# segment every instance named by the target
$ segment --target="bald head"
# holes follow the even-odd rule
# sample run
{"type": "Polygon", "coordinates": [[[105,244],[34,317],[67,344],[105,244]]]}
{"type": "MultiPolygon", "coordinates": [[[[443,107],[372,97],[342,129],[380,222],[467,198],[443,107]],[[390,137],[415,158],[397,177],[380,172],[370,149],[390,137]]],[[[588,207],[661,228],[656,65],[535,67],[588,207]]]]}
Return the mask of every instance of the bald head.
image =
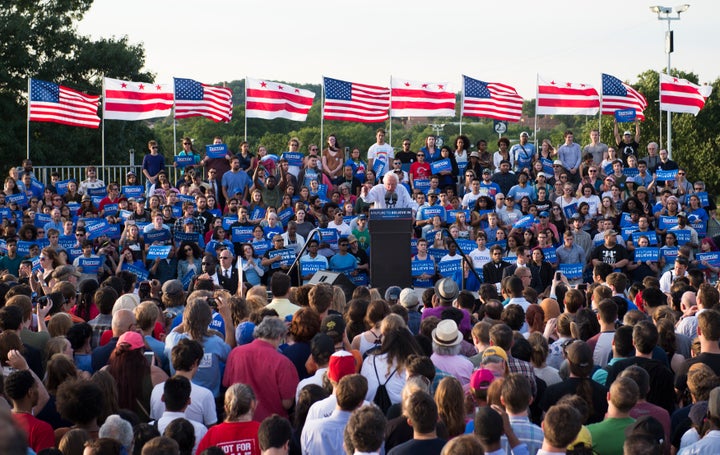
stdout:
{"type": "Polygon", "coordinates": [[[129,310],[125,309],[121,309],[116,312],[113,316],[112,321],[112,327],[113,337],[118,337],[130,330],[130,327],[136,323],[136,319],[133,312],[129,310]]]}
{"type": "Polygon", "coordinates": [[[684,292],[681,298],[681,308],[689,309],[690,308],[696,305],[696,295],[694,292],[690,291],[685,291],[687,292],[684,292]]]}

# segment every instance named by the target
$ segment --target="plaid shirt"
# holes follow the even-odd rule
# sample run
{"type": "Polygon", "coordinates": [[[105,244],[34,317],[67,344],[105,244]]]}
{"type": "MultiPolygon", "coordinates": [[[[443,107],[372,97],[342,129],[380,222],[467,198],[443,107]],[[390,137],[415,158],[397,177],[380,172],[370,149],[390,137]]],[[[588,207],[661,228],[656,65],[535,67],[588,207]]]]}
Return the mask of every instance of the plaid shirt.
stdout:
{"type": "Polygon", "coordinates": [[[528,362],[520,360],[508,355],[508,366],[511,373],[518,373],[522,374],[527,377],[530,381],[531,386],[532,390],[532,396],[535,397],[537,392],[537,387],[535,379],[534,369],[532,365],[528,362]]]}
{"type": "MultiPolygon", "coordinates": [[[[203,220],[197,216],[193,216],[192,218],[195,230],[195,233],[201,234],[205,234],[205,226],[203,220]]],[[[175,232],[184,232],[183,228],[186,217],[179,217],[175,222],[173,226],[172,234],[174,238],[175,232]]]]}
{"type": "MultiPolygon", "coordinates": [[[[529,421],[528,416],[511,416],[509,419],[513,431],[521,443],[526,443],[529,455],[535,455],[542,446],[544,435],[543,430],[538,426],[529,421]]],[[[512,455],[512,450],[508,445],[507,437],[503,435],[501,441],[501,445],[507,455],[512,455]]]]}

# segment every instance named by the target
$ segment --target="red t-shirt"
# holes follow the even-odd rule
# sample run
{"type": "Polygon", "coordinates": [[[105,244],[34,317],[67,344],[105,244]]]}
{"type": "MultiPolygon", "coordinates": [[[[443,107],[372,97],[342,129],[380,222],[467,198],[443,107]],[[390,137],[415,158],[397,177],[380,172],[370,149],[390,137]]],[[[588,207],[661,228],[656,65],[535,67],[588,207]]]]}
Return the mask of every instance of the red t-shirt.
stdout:
{"type": "Polygon", "coordinates": [[[55,440],[54,431],[50,424],[39,419],[30,414],[24,413],[17,413],[13,412],[12,416],[15,421],[23,430],[26,434],[28,444],[36,453],[46,448],[51,448],[55,447],[55,440]]]}
{"type": "Polygon", "coordinates": [[[226,455],[260,455],[259,441],[257,437],[260,423],[256,421],[248,422],[224,422],[218,425],[211,427],[199,443],[197,449],[197,454],[210,447],[216,446],[222,449],[226,455]]]}
{"type": "Polygon", "coordinates": [[[421,163],[419,162],[414,162],[410,167],[410,172],[413,176],[413,180],[420,179],[429,179],[432,174],[430,165],[426,162],[421,163]]]}

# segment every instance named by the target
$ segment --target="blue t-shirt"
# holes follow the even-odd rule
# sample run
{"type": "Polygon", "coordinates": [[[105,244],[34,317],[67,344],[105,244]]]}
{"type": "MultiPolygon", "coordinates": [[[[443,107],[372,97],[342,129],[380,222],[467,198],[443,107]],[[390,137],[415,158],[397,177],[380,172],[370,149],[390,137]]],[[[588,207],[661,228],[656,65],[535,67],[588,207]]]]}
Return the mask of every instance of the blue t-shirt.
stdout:
{"type": "Polygon", "coordinates": [[[329,267],[331,271],[338,272],[347,272],[355,270],[357,266],[357,262],[356,257],[350,254],[342,255],[338,253],[332,256],[329,261],[329,267]]]}
{"type": "Polygon", "coordinates": [[[142,169],[147,171],[151,176],[155,176],[161,171],[165,169],[165,161],[164,156],[159,154],[157,155],[148,154],[144,157],[142,165],[142,169]]]}
{"type": "Polygon", "coordinates": [[[250,187],[252,183],[251,179],[245,171],[241,170],[234,172],[231,171],[225,172],[222,178],[222,187],[226,189],[228,196],[232,197],[237,194],[242,194],[246,189],[250,187]]]}
{"type": "MultiPolygon", "coordinates": [[[[222,379],[226,361],[231,349],[220,337],[215,335],[211,336],[206,336],[202,342],[204,353],[200,363],[196,374],[191,381],[196,384],[207,388],[212,391],[215,398],[219,396],[222,379]]],[[[187,334],[172,331],[166,338],[165,355],[170,356],[172,348],[178,343],[180,339],[188,338],[187,334]]],[[[170,364],[171,374],[174,376],[175,372],[170,364]]]]}

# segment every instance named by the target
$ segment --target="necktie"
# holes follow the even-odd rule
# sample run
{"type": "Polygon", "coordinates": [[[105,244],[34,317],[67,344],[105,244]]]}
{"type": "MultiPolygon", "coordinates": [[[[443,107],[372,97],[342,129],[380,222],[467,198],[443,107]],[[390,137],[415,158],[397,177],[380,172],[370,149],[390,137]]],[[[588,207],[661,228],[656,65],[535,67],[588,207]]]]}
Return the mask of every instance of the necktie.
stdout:
{"type": "Polygon", "coordinates": [[[229,279],[230,277],[230,271],[231,270],[227,269],[225,271],[225,277],[229,279]]]}

